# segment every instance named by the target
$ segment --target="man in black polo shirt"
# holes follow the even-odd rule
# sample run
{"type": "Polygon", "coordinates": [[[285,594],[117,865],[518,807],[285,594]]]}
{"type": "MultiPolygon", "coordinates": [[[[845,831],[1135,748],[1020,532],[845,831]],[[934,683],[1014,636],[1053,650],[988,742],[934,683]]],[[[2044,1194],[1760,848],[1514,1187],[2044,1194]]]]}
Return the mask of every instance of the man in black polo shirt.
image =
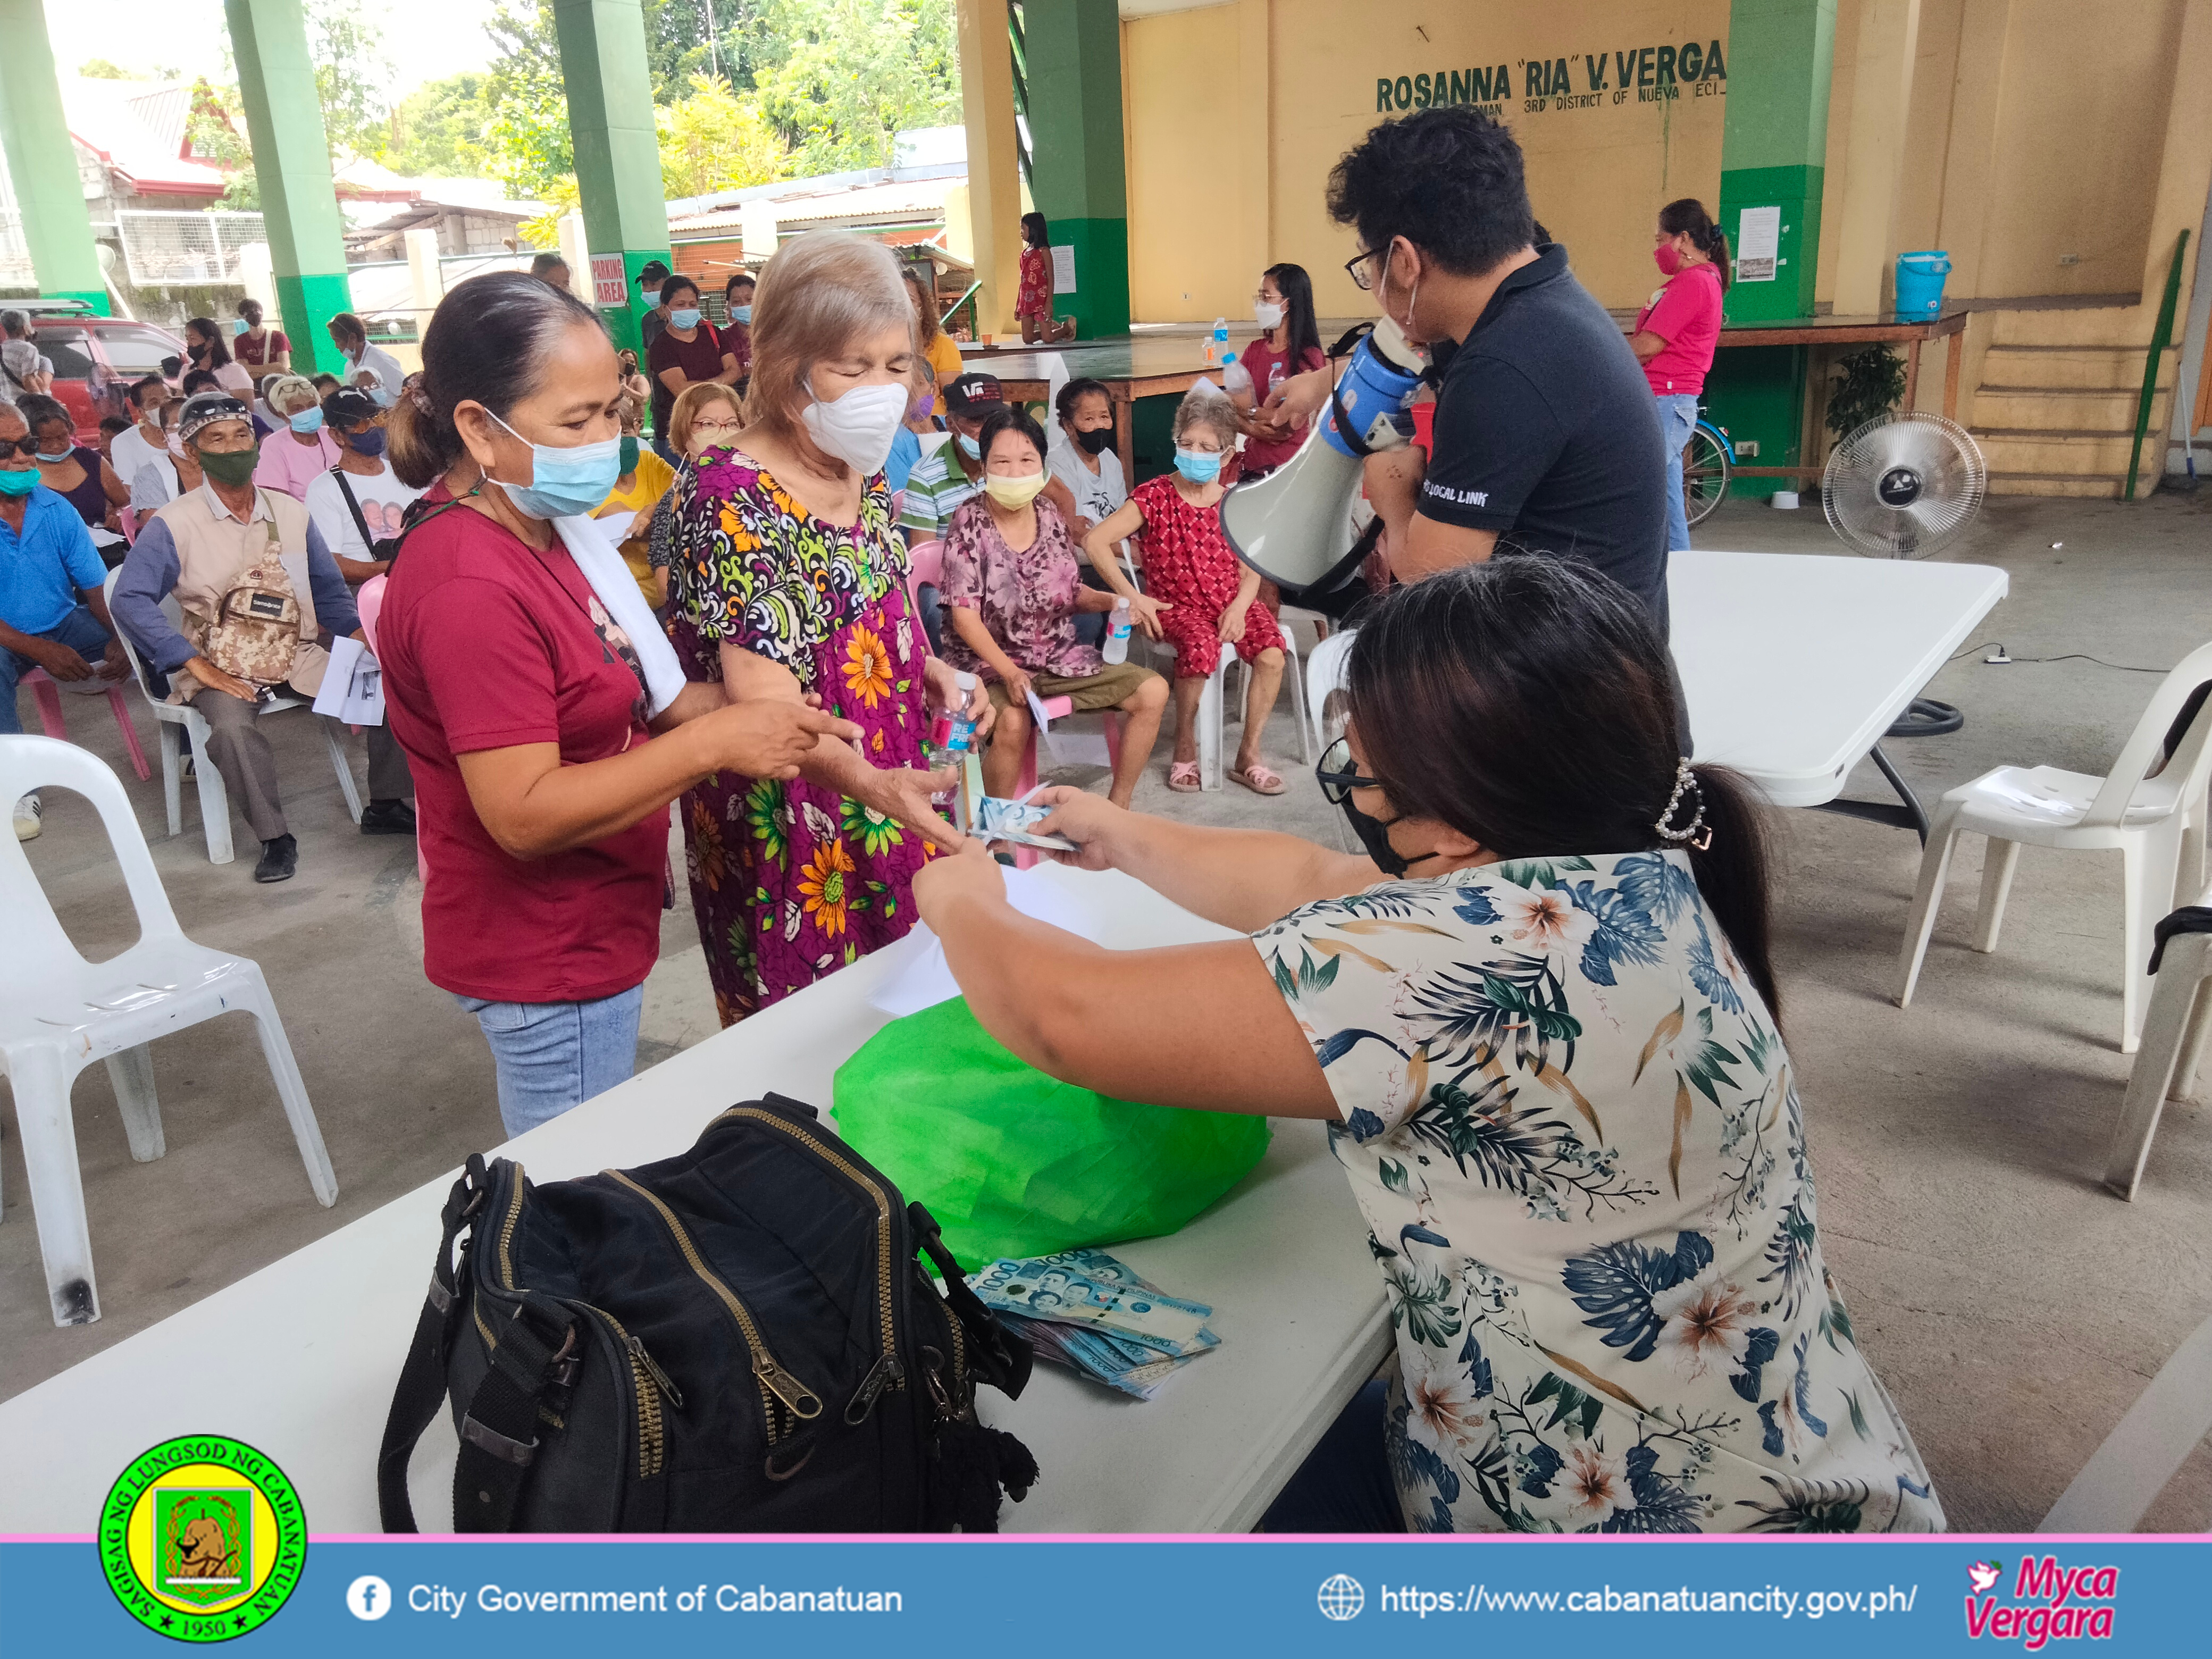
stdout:
{"type": "MultiPolygon", "coordinates": [[[[1571,274],[1564,246],[1536,243],[1519,146],[1504,127],[1475,108],[1446,106],[1376,126],[1333,171],[1328,199],[1333,218],[1358,230],[1365,251],[1346,267],[1414,343],[1428,345],[1442,375],[1430,458],[1412,448],[1370,458],[1364,473],[1368,495],[1388,528],[1389,561],[1402,580],[1489,556],[1498,545],[1583,558],[1641,599],[1666,629],[1665,453],[1656,402],[1620,327],[1571,274]]],[[[1271,404],[1310,416],[1326,404],[1329,370],[1288,381],[1271,404]]]]}

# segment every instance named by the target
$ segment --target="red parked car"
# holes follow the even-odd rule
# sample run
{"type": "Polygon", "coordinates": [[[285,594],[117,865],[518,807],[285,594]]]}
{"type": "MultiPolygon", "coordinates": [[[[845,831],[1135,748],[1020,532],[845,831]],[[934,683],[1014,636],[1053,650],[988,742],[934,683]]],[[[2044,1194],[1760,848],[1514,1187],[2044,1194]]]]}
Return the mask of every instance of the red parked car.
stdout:
{"type": "Polygon", "coordinates": [[[78,306],[48,301],[11,304],[30,316],[32,342],[52,363],[54,380],[52,393],[70,412],[80,444],[97,447],[100,421],[109,415],[131,419],[125,403],[128,386],[149,374],[159,375],[163,358],[185,356],[184,341],[162,328],[127,319],[100,317],[78,306]]]}

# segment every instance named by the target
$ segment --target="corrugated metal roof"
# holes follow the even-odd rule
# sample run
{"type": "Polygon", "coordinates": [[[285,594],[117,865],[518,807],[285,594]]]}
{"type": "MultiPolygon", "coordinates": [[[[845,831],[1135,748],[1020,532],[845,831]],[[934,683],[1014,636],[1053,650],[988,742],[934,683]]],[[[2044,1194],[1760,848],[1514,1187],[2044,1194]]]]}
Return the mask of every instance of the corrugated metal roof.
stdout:
{"type": "Polygon", "coordinates": [[[185,83],[113,81],[66,76],[58,77],[71,137],[94,152],[137,193],[220,196],[228,186],[227,174],[208,163],[183,158],[185,120],[189,112],[190,89],[185,83]]]}
{"type": "MultiPolygon", "coordinates": [[[[884,224],[904,220],[929,222],[942,216],[947,187],[965,182],[963,177],[846,186],[811,195],[785,197],[773,204],[778,226],[800,225],[830,220],[848,220],[884,224]]],[[[671,234],[726,230],[735,233],[743,226],[744,209],[737,208],[670,218],[671,234]]]]}

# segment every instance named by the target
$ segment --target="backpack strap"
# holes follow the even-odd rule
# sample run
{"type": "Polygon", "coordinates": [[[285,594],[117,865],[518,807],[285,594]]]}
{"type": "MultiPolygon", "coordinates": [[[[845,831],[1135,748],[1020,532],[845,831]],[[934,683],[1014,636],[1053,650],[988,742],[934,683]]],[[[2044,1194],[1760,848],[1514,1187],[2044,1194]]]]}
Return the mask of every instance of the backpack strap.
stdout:
{"type": "Polygon", "coordinates": [[[456,1531],[505,1533],[515,1530],[514,1516],[539,1444],[540,1405],[558,1382],[572,1382],[580,1366],[578,1327],[567,1325],[557,1346],[544,1340],[524,1321],[520,1309],[498,1330],[496,1343],[489,1349],[490,1367],[470,1401],[460,1425],[460,1443],[454,1479],[453,1514],[456,1531]]]}
{"type": "Polygon", "coordinates": [[[331,470],[331,476],[335,477],[361,538],[367,559],[374,561],[376,540],[369,532],[362,510],[341,467],[334,466],[331,470]]]}
{"type": "Polygon", "coordinates": [[[466,1267],[457,1271],[453,1264],[453,1246],[463,1228],[489,1199],[490,1185],[481,1155],[471,1155],[463,1176],[453,1186],[441,1213],[442,1237],[423,1309],[395,1392],[378,1457],[377,1480],[380,1522],[386,1533],[417,1533],[407,1486],[407,1467],[421,1434],[445,1403],[447,1357],[466,1297],[466,1267]]]}

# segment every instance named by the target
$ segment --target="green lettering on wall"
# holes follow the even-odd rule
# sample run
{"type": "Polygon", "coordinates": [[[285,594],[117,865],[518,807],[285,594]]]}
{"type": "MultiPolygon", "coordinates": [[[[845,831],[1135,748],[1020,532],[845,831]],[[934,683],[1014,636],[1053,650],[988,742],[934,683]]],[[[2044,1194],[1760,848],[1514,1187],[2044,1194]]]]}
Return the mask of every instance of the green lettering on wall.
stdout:
{"type": "Polygon", "coordinates": [[[1562,57],[1556,59],[1553,66],[1551,91],[1553,95],[1565,95],[1571,92],[1571,80],[1567,58],[1562,57]]]}
{"type": "Polygon", "coordinates": [[[1392,109],[1391,81],[1387,77],[1380,77],[1377,82],[1377,100],[1376,108],[1378,112],[1387,112],[1392,109]]]}
{"type": "Polygon", "coordinates": [[[1670,46],[1662,46],[1656,48],[1656,84],[1673,85],[1675,78],[1675,49],[1670,46]]]}
{"type": "Polygon", "coordinates": [[[1640,50],[1637,56],[1637,87],[1643,88],[1654,84],[1654,72],[1655,48],[1648,46],[1640,50]]]}
{"type": "Polygon", "coordinates": [[[1589,91],[1594,92],[1604,89],[1606,86],[1606,54],[1601,52],[1593,56],[1585,53],[1584,60],[1589,91]]]}
{"type": "Polygon", "coordinates": [[[1617,76],[1616,84],[1619,88],[1626,89],[1631,86],[1636,55],[1633,51],[1615,52],[1614,56],[1617,76]]]}
{"type": "Polygon", "coordinates": [[[1676,55],[1676,66],[1680,79],[1686,83],[1698,80],[1703,51],[1696,42],[1686,42],[1678,49],[1676,55]]]}
{"type": "Polygon", "coordinates": [[[1543,60],[1525,60],[1524,66],[1523,96],[1531,98],[1543,96],[1547,66],[1543,60]]]}
{"type": "Polygon", "coordinates": [[[1705,80],[1718,78],[1726,79],[1726,71],[1721,42],[1715,39],[1707,47],[1705,57],[1705,66],[1700,78],[1705,80]]]}
{"type": "Polygon", "coordinates": [[[1490,102],[1493,96],[1491,73],[1487,69],[1478,67],[1469,71],[1470,94],[1473,100],[1478,102],[1490,102]]]}
{"type": "Polygon", "coordinates": [[[1394,96],[1396,107],[1401,111],[1413,106],[1413,85],[1410,77],[1401,75],[1394,82],[1394,96]]]}
{"type": "Polygon", "coordinates": [[[1492,100],[1502,100],[1510,96],[1511,80],[1508,66],[1503,62],[1495,66],[1492,76],[1492,100]]]}
{"type": "Polygon", "coordinates": [[[1414,76],[1414,106],[1418,108],[1427,108],[1431,102],[1430,76],[1425,72],[1414,76]]]}

